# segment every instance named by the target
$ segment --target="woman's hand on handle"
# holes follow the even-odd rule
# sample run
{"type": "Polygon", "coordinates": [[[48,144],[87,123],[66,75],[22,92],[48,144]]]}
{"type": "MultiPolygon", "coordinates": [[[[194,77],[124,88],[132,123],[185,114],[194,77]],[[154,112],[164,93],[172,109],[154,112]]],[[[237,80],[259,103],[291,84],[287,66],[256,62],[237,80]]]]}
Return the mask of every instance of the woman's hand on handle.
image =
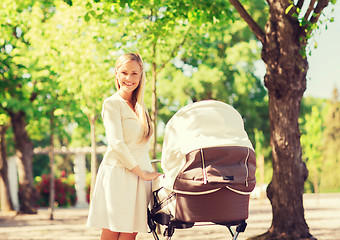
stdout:
{"type": "Polygon", "coordinates": [[[130,170],[137,175],[143,180],[148,181],[150,181],[162,175],[162,173],[156,172],[151,172],[144,170],[143,170],[138,166],[135,167],[130,170]]]}
{"type": "Polygon", "coordinates": [[[157,172],[151,172],[145,171],[145,176],[144,180],[142,177],[143,180],[149,181],[153,180],[162,175],[161,173],[157,172]]]}

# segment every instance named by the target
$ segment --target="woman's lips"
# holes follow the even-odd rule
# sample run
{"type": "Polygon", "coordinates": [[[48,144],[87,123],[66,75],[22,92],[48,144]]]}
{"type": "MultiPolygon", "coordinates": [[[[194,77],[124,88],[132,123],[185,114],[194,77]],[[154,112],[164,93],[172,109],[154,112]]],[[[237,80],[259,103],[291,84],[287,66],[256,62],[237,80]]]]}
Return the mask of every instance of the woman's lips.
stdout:
{"type": "Polygon", "coordinates": [[[124,85],[129,86],[135,85],[133,84],[135,83],[124,82],[123,81],[124,85]]]}

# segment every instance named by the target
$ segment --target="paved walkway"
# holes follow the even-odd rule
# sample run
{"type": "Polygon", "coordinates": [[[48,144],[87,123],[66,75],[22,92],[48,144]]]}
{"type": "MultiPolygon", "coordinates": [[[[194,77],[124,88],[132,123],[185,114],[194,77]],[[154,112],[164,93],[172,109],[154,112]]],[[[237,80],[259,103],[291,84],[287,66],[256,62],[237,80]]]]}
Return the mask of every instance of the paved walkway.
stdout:
{"type": "MultiPolygon", "coordinates": [[[[87,209],[69,208],[65,209],[56,209],[54,215],[56,220],[50,221],[47,209],[40,209],[37,215],[19,215],[0,213],[0,240],[30,240],[46,240],[50,239],[67,240],[98,240],[100,235],[100,230],[87,228],[85,225],[87,217],[87,209]]],[[[322,194],[318,195],[305,195],[304,199],[305,213],[307,222],[310,228],[310,232],[319,240],[340,240],[340,194],[322,194]]],[[[249,237],[263,233],[270,227],[271,221],[271,207],[268,200],[257,200],[251,199],[250,204],[250,216],[247,221],[248,225],[245,233],[241,234],[238,239],[243,240],[249,237]]],[[[196,226],[190,229],[180,230],[177,229],[172,239],[175,240],[214,240],[231,239],[229,232],[224,226],[211,225],[209,226],[196,226]]],[[[152,234],[139,234],[137,240],[153,240],[152,234]]],[[[164,239],[160,234],[160,240],[164,239]]]]}

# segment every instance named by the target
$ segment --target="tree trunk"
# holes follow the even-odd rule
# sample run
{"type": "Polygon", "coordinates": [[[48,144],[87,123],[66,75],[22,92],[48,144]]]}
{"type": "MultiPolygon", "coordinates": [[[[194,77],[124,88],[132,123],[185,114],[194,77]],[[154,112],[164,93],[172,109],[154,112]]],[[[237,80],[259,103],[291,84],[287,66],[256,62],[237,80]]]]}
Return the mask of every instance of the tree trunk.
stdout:
{"type": "Polygon", "coordinates": [[[97,117],[95,116],[88,116],[89,122],[90,120],[91,132],[91,180],[90,195],[90,199],[92,199],[92,196],[95,184],[97,172],[97,158],[96,153],[97,155],[96,148],[96,133],[95,124],[97,117]]]}
{"type": "Polygon", "coordinates": [[[28,214],[36,214],[37,212],[36,206],[37,198],[37,192],[34,186],[33,179],[33,171],[32,167],[33,153],[33,144],[30,139],[26,130],[25,114],[23,111],[15,112],[9,112],[11,119],[11,124],[13,129],[16,147],[16,154],[19,159],[18,163],[19,185],[19,194],[20,208],[18,212],[28,214]]]}
{"type": "Polygon", "coordinates": [[[157,93],[156,82],[157,77],[156,56],[156,43],[154,43],[153,48],[153,53],[152,72],[152,101],[151,118],[153,125],[153,137],[151,149],[151,157],[154,159],[156,159],[157,155],[156,146],[157,148],[157,125],[158,105],[157,93]]]}
{"type": "Polygon", "coordinates": [[[324,8],[328,6],[329,0],[310,1],[308,9],[302,18],[298,19],[299,12],[304,5],[304,1],[274,0],[266,0],[269,7],[269,16],[264,32],[248,13],[239,0],[229,0],[263,45],[262,52],[262,58],[266,65],[267,70],[264,81],[268,90],[269,100],[269,115],[273,164],[273,178],[267,189],[267,196],[271,202],[273,215],[272,225],[268,232],[252,239],[316,239],[309,233],[309,229],[304,217],[303,198],[304,183],[308,176],[308,171],[301,157],[300,131],[298,122],[301,100],[306,87],[306,76],[308,68],[308,63],[305,54],[308,37],[313,30],[313,24],[316,24],[324,8]]]}
{"type": "Polygon", "coordinates": [[[314,193],[318,194],[319,192],[319,183],[320,185],[319,174],[318,167],[314,165],[313,167],[314,175],[312,180],[314,191],[314,193]]]}
{"type": "Polygon", "coordinates": [[[308,171],[302,160],[301,155],[300,133],[298,121],[300,110],[300,105],[303,94],[306,88],[306,75],[308,67],[307,58],[302,55],[306,47],[306,42],[299,39],[306,39],[305,34],[300,27],[297,20],[285,14],[286,7],[281,5],[280,1],[272,1],[270,11],[269,19],[265,28],[265,39],[262,51],[262,57],[266,65],[265,84],[268,90],[269,98],[269,114],[273,163],[273,178],[267,189],[267,195],[271,203],[273,216],[271,228],[263,235],[263,239],[314,239],[310,233],[304,216],[303,199],[304,183],[308,175],[308,171]]]}
{"type": "Polygon", "coordinates": [[[54,157],[54,140],[53,142],[54,136],[54,108],[51,112],[50,121],[50,147],[49,152],[50,172],[50,191],[49,206],[49,210],[50,220],[54,220],[54,212],[55,192],[55,185],[54,168],[55,164],[54,157]]]}
{"type": "Polygon", "coordinates": [[[6,126],[0,125],[0,187],[1,193],[0,191],[1,207],[1,211],[4,212],[14,211],[13,205],[11,199],[9,185],[8,175],[7,158],[7,153],[6,149],[7,147],[5,138],[5,134],[8,127],[6,126]]]}

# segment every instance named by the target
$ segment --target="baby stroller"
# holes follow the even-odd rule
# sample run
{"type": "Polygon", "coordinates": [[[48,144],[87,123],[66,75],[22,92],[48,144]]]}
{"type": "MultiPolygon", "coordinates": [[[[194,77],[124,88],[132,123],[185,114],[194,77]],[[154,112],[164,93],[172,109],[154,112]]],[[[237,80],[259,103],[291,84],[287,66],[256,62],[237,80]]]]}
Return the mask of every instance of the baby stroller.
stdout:
{"type": "Polygon", "coordinates": [[[249,196],[256,183],[255,177],[256,163],[255,153],[244,129],[243,120],[240,114],[230,105],[214,100],[207,100],[188,105],[177,112],[166,125],[161,160],[161,166],[165,174],[153,181],[153,194],[151,207],[148,211],[148,224],[155,240],[159,240],[156,230],[156,222],[165,226],[164,236],[169,240],[173,236],[175,229],[191,228],[198,222],[223,225],[228,228],[234,240],[236,240],[240,232],[244,232],[247,225],[245,220],[248,218],[249,196]]]}

